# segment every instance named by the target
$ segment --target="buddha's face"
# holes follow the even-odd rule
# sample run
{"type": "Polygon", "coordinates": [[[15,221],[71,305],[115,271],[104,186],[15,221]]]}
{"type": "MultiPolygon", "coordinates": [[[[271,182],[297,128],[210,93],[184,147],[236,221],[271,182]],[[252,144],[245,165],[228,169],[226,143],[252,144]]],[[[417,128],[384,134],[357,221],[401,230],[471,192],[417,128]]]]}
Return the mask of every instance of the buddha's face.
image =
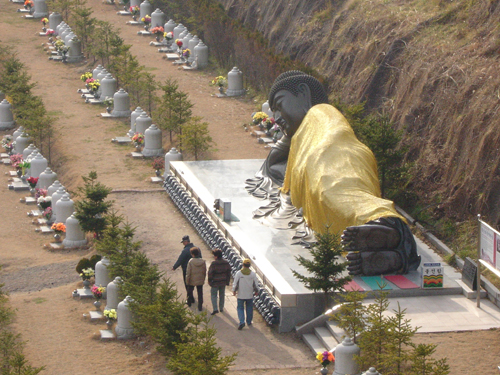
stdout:
{"type": "Polygon", "coordinates": [[[275,116],[277,123],[281,126],[283,133],[289,137],[292,137],[298,129],[307,112],[311,107],[310,93],[308,89],[300,92],[296,95],[289,91],[285,90],[280,90],[275,94],[274,99],[273,109],[275,112],[275,116]]]}

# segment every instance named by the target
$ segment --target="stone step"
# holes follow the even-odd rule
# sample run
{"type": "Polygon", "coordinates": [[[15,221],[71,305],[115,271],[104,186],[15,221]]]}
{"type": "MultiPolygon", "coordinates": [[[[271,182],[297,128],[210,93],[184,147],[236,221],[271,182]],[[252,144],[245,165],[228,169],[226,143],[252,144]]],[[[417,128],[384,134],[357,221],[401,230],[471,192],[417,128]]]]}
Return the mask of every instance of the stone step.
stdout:
{"type": "Polygon", "coordinates": [[[342,342],[345,336],[347,336],[345,331],[341,328],[339,327],[337,322],[330,320],[326,322],[326,327],[330,332],[333,337],[337,342],[338,343],[342,342]]]}
{"type": "Polygon", "coordinates": [[[323,345],[316,335],[311,333],[307,333],[302,336],[302,338],[305,343],[312,351],[315,356],[318,352],[322,352],[326,350],[325,346],[323,345]]]}
{"type": "Polygon", "coordinates": [[[315,334],[320,341],[323,345],[325,347],[330,351],[335,348],[338,344],[339,342],[335,339],[330,330],[326,327],[315,327],[314,330],[315,334]]]}

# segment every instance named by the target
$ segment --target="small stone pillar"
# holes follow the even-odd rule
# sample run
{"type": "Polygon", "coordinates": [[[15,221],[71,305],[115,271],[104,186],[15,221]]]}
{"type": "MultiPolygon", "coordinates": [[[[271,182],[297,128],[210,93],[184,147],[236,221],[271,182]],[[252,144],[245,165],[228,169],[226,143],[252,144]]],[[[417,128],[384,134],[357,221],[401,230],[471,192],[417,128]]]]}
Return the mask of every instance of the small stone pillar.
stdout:
{"type": "Polygon", "coordinates": [[[112,117],[127,117],[131,115],[130,104],[130,99],[128,94],[125,90],[121,89],[115,93],[113,99],[114,107],[111,113],[112,117]]]}
{"type": "Polygon", "coordinates": [[[173,30],[173,41],[174,43],[177,38],[178,40],[180,35],[185,29],[186,31],[186,27],[184,25],[180,24],[178,24],[173,30]]]}
{"type": "Polygon", "coordinates": [[[196,47],[194,49],[195,58],[197,58],[197,68],[200,69],[205,67],[208,66],[209,59],[208,58],[208,47],[202,42],[204,41],[200,41],[196,47]]]}
{"type": "Polygon", "coordinates": [[[30,175],[30,176],[35,178],[39,178],[40,174],[47,168],[48,164],[47,159],[46,159],[39,153],[31,160],[30,175]]]}
{"type": "Polygon", "coordinates": [[[93,78],[97,77],[98,74],[104,69],[102,65],[99,64],[92,72],[92,76],[93,78]]]}
{"type": "Polygon", "coordinates": [[[355,356],[360,354],[360,349],[349,337],[345,337],[342,343],[338,344],[335,349],[335,370],[333,375],[360,375],[359,367],[357,363],[354,358],[355,356]]]}
{"type": "Polygon", "coordinates": [[[165,22],[165,14],[158,8],[152,13],[151,14],[151,27],[163,27],[163,26],[165,22]]]}
{"type": "Polygon", "coordinates": [[[65,25],[61,30],[60,36],[61,40],[65,41],[65,37],[70,33],[72,32],[71,28],[67,25],[65,25]]]}
{"type": "Polygon", "coordinates": [[[101,87],[100,85],[101,91],[101,99],[112,98],[117,89],[117,82],[115,78],[109,73],[100,81],[101,87]]]}
{"type": "MultiPolygon", "coordinates": [[[[70,198],[70,194],[66,193],[56,202],[55,207],[56,219],[54,219],[54,223],[58,223],[60,222],[65,223],[68,218],[73,214],[74,210],[74,202],[70,198]]],[[[53,209],[54,212],[54,206],[53,209]]]]}
{"type": "Polygon", "coordinates": [[[243,74],[237,67],[233,67],[233,68],[228,74],[228,89],[226,90],[226,94],[228,97],[235,96],[239,96],[244,95],[246,91],[243,87],[243,74]]]}
{"type": "Polygon", "coordinates": [[[47,17],[49,13],[48,12],[48,8],[45,0],[34,0],[34,9],[33,18],[40,18],[47,17]]]}
{"type": "Polygon", "coordinates": [[[69,42],[75,37],[76,37],[76,34],[72,31],[67,34],[66,34],[64,38],[64,42],[66,46],[69,46],[69,42]]]}
{"type": "Polygon", "coordinates": [[[28,147],[30,139],[28,135],[27,134],[23,132],[21,135],[16,138],[15,139],[16,144],[14,149],[16,154],[22,154],[25,148],[28,147]]]}
{"type": "Polygon", "coordinates": [[[71,63],[78,62],[84,59],[84,58],[81,47],[81,42],[76,35],[74,37],[70,39],[68,44],[69,48],[67,62],[71,63]]]}
{"type": "Polygon", "coordinates": [[[136,132],[136,122],[137,118],[143,113],[145,113],[147,112],[143,111],[141,107],[137,107],[131,114],[131,127],[128,133],[128,134],[131,138],[136,132]]]}
{"type": "Polygon", "coordinates": [[[369,370],[361,374],[364,375],[381,375],[374,367],[370,367],[372,368],[369,368],[369,370]]]}
{"type": "Polygon", "coordinates": [[[145,132],[145,139],[144,148],[142,152],[143,156],[148,157],[160,156],[164,154],[164,151],[162,147],[162,134],[161,130],[156,127],[153,123],[145,132]]]}
{"type": "Polygon", "coordinates": [[[177,151],[176,148],[172,148],[169,152],[165,154],[165,160],[164,164],[165,168],[164,176],[165,178],[169,176],[171,174],[169,166],[171,161],[182,161],[182,154],[177,151]]]}
{"type": "Polygon", "coordinates": [[[128,295],[123,301],[118,304],[117,311],[117,317],[118,315],[117,324],[115,331],[118,339],[130,339],[135,337],[131,323],[133,319],[132,313],[129,307],[130,303],[134,300],[128,295]]]}
{"type": "Polygon", "coordinates": [[[55,180],[54,183],[47,188],[47,196],[51,196],[63,185],[58,181],[60,180],[55,180]]]}
{"type": "Polygon", "coordinates": [[[166,33],[171,32],[173,33],[175,26],[176,28],[176,24],[171,18],[166,24],[165,22],[164,28],[164,32],[166,33]]]}
{"type": "Polygon", "coordinates": [[[60,35],[62,31],[63,28],[67,27],[67,24],[63,21],[61,22],[60,22],[58,26],[57,26],[55,30],[58,36],[59,35],[60,35]]]}
{"type": "Polygon", "coordinates": [[[261,111],[265,113],[270,117],[273,117],[274,115],[270,108],[268,100],[262,104],[261,111]]]}
{"type": "Polygon", "coordinates": [[[38,151],[38,149],[33,145],[35,144],[31,144],[26,148],[24,149],[22,153],[23,157],[23,160],[25,160],[31,155],[34,150],[38,151]]]}
{"type": "Polygon", "coordinates": [[[135,126],[135,133],[140,133],[144,135],[145,135],[146,130],[152,125],[152,119],[148,116],[146,112],[144,112],[136,119],[135,126]]]}
{"type": "Polygon", "coordinates": [[[65,187],[61,185],[57,190],[56,192],[55,192],[51,195],[52,199],[51,205],[52,209],[52,214],[51,221],[55,223],[57,218],[56,211],[56,205],[57,203],[66,193],[65,187]]]}
{"type": "Polygon", "coordinates": [[[37,187],[43,189],[48,189],[57,179],[57,174],[53,172],[50,168],[47,167],[39,176],[39,181],[38,179],[37,187]]]}
{"type": "Polygon", "coordinates": [[[151,2],[150,4],[148,0],[144,0],[140,5],[140,14],[139,21],[144,17],[147,15],[151,16],[152,11],[152,7],[151,2]]]}
{"type": "MultiPolygon", "coordinates": [[[[183,49],[188,49],[189,47],[189,41],[193,38],[192,34],[188,32],[184,37],[182,40],[183,40],[183,49]]],[[[193,50],[190,51],[193,52],[193,50]]]]}
{"type": "Polygon", "coordinates": [[[18,137],[24,133],[24,128],[21,126],[13,132],[13,140],[15,141],[17,138],[18,137]]]}
{"type": "Polygon", "coordinates": [[[49,29],[56,31],[59,24],[63,21],[61,13],[53,12],[49,15],[48,20],[49,18],[49,29]]]}
{"type": "MultiPolygon", "coordinates": [[[[94,80],[98,80],[101,85],[99,87],[96,94],[101,95],[102,91],[102,80],[107,76],[108,72],[104,67],[96,76],[92,76],[94,80]]],[[[113,94],[114,96],[114,93],[113,94]]]]}
{"type": "Polygon", "coordinates": [[[71,216],[67,218],[65,223],[66,227],[66,234],[63,243],[64,248],[74,248],[84,246],[87,244],[87,240],[78,220],[74,217],[74,213],[71,216]]]}
{"type": "Polygon", "coordinates": [[[118,305],[118,297],[119,289],[121,285],[122,281],[121,277],[117,276],[114,280],[109,283],[108,284],[106,288],[107,300],[106,298],[107,303],[105,309],[106,310],[117,309],[118,305]]]}
{"type": "Polygon", "coordinates": [[[188,45],[189,50],[190,48],[191,53],[188,59],[188,62],[193,62],[195,59],[195,48],[198,44],[200,40],[198,37],[198,36],[195,35],[194,37],[189,40],[188,45]]]}
{"type": "MultiPolygon", "coordinates": [[[[110,263],[109,259],[104,256],[103,256],[101,260],[100,261],[96,263],[95,270],[95,283],[96,285],[107,286],[112,280],[109,274],[109,271],[107,267],[108,267],[110,263]]],[[[103,296],[104,299],[107,296],[103,296]]]]}
{"type": "Polygon", "coordinates": [[[0,103],[0,130],[5,130],[12,129],[15,125],[15,123],[12,112],[12,107],[10,103],[5,99],[3,99],[0,103]]]}

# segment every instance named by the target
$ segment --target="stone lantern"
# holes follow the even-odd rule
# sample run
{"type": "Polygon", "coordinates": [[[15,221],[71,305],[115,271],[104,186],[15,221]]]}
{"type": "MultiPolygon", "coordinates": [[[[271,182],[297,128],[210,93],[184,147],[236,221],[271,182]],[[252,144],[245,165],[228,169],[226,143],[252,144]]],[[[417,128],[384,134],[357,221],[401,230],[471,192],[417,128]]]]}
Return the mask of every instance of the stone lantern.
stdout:
{"type": "Polygon", "coordinates": [[[30,139],[28,135],[27,134],[23,132],[22,134],[15,139],[16,144],[14,149],[16,154],[22,154],[25,148],[28,147],[30,139]]]}
{"type": "Polygon", "coordinates": [[[31,161],[30,172],[30,176],[35,178],[39,178],[40,174],[47,168],[48,164],[47,159],[43,157],[39,152],[31,161]]]}
{"type": "Polygon", "coordinates": [[[84,246],[87,244],[87,240],[78,220],[74,217],[74,213],[69,217],[68,217],[65,223],[66,227],[66,234],[63,243],[64,248],[74,248],[84,246]]]}
{"type": "Polygon", "coordinates": [[[194,37],[189,40],[187,49],[188,48],[190,49],[191,53],[188,59],[188,62],[193,62],[195,59],[195,48],[198,44],[200,40],[196,35],[194,37]]]}
{"type": "Polygon", "coordinates": [[[100,81],[101,95],[101,99],[112,98],[117,89],[117,82],[115,78],[109,73],[100,81]]]}
{"type": "Polygon", "coordinates": [[[175,42],[176,39],[179,39],[180,34],[185,30],[186,30],[186,27],[184,25],[180,24],[178,24],[173,30],[173,41],[175,42]]]}
{"type": "Polygon", "coordinates": [[[208,55],[208,47],[202,42],[204,41],[200,41],[196,47],[194,49],[194,54],[196,59],[197,57],[197,68],[200,69],[205,67],[208,66],[208,60],[209,62],[208,55]]]}
{"type": "Polygon", "coordinates": [[[81,47],[81,42],[76,35],[69,40],[68,44],[69,48],[67,60],[68,63],[78,62],[84,59],[84,58],[81,47]]]}
{"type": "Polygon", "coordinates": [[[134,300],[128,295],[123,301],[118,304],[117,309],[117,317],[118,315],[117,324],[115,331],[118,339],[130,339],[135,337],[131,323],[133,319],[132,313],[129,307],[130,303],[134,300]]]}
{"type": "MultiPolygon", "coordinates": [[[[108,267],[110,263],[109,259],[104,256],[103,256],[101,260],[100,261],[96,263],[95,270],[95,285],[107,286],[112,280],[109,274],[109,271],[107,267],[108,267]]],[[[107,296],[103,296],[104,299],[107,296]]]]}
{"type": "MultiPolygon", "coordinates": [[[[65,223],[68,218],[73,214],[74,210],[74,202],[70,198],[70,196],[67,192],[56,202],[55,207],[56,218],[54,219],[54,223],[65,223]]],[[[54,206],[53,209],[54,212],[54,206]]]]}
{"type": "Polygon", "coordinates": [[[165,169],[164,176],[165,178],[171,174],[169,166],[171,161],[182,161],[182,154],[177,151],[176,148],[172,148],[169,152],[165,154],[165,161],[164,166],[165,164],[165,169]]]}
{"type": "Polygon", "coordinates": [[[52,185],[50,185],[47,189],[47,196],[52,196],[61,186],[62,188],[61,182],[60,184],[59,180],[55,180],[52,185]]]}
{"type": "Polygon", "coordinates": [[[57,202],[61,199],[64,194],[66,194],[66,190],[65,190],[64,186],[61,185],[57,190],[56,192],[55,192],[51,195],[52,199],[51,205],[52,209],[52,219],[51,217],[52,222],[56,222],[57,217],[56,212],[56,206],[57,202]]]}
{"type": "Polygon", "coordinates": [[[45,0],[34,0],[34,9],[33,18],[38,19],[36,18],[41,18],[49,16],[48,15],[48,8],[45,0]]]}
{"type": "Polygon", "coordinates": [[[163,26],[165,22],[165,15],[158,7],[151,15],[151,26],[154,27],[163,27],[163,26]]]}
{"type": "Polygon", "coordinates": [[[348,374],[353,375],[359,375],[360,373],[358,364],[355,360],[355,356],[359,356],[360,352],[360,348],[354,343],[352,341],[349,337],[345,337],[342,343],[338,344],[335,349],[335,370],[333,375],[344,375],[348,374]]]}
{"type": "Polygon", "coordinates": [[[63,21],[62,16],[60,13],[56,12],[52,12],[49,16],[48,18],[49,20],[49,29],[56,31],[59,24],[63,21]]]}
{"type": "Polygon", "coordinates": [[[139,20],[141,19],[147,15],[151,16],[152,11],[152,7],[151,2],[150,4],[148,0],[144,0],[140,5],[140,16],[139,20]]]}
{"type": "Polygon", "coordinates": [[[176,23],[171,19],[166,23],[165,22],[164,28],[164,33],[173,32],[175,27],[176,27],[176,23]]]}
{"type": "Polygon", "coordinates": [[[369,368],[369,370],[361,374],[364,375],[381,375],[374,367],[370,367],[372,368],[369,368]]]}
{"type": "Polygon", "coordinates": [[[135,134],[136,130],[136,121],[139,116],[143,113],[146,113],[139,107],[137,107],[131,114],[131,127],[128,133],[129,136],[131,137],[135,134]]]}
{"type": "Polygon", "coordinates": [[[15,123],[12,112],[12,107],[10,103],[5,99],[3,99],[0,103],[0,130],[6,130],[11,129],[14,127],[15,123]]]}
{"type": "Polygon", "coordinates": [[[120,286],[122,282],[122,281],[121,277],[117,276],[114,280],[109,283],[108,284],[106,288],[107,299],[107,303],[105,309],[106,310],[117,309],[118,305],[118,294],[120,286]]]}
{"type": "Polygon", "coordinates": [[[57,179],[57,174],[53,172],[50,168],[47,167],[39,176],[39,181],[38,179],[37,187],[43,189],[48,189],[57,179]]]}
{"type": "Polygon", "coordinates": [[[233,67],[233,68],[228,74],[228,89],[226,90],[226,94],[228,97],[235,96],[239,96],[244,95],[246,91],[244,90],[243,85],[243,74],[237,67],[233,67]]]}
{"type": "Polygon", "coordinates": [[[146,112],[144,112],[136,119],[135,126],[135,133],[140,133],[144,135],[145,135],[146,130],[152,125],[152,119],[148,116],[146,112]]]}
{"type": "Polygon", "coordinates": [[[128,94],[125,90],[121,89],[115,93],[113,99],[115,100],[113,101],[114,107],[111,113],[111,117],[127,117],[131,115],[130,106],[130,99],[128,94]]]}
{"type": "Polygon", "coordinates": [[[164,151],[162,147],[162,134],[161,130],[156,127],[153,123],[145,132],[145,139],[144,148],[142,152],[143,156],[148,157],[160,156],[163,155],[164,151]]]}
{"type": "Polygon", "coordinates": [[[104,69],[102,65],[99,64],[92,72],[92,76],[93,78],[97,77],[98,74],[104,69]]]}

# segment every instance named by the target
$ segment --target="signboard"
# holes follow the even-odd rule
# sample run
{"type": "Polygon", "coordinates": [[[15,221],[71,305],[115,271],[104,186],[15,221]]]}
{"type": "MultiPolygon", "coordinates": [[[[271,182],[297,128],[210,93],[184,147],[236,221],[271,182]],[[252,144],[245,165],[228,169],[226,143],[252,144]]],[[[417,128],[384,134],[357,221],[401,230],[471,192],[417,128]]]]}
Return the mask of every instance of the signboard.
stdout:
{"type": "Polygon", "coordinates": [[[421,287],[424,289],[439,288],[443,288],[444,284],[444,268],[440,262],[436,262],[432,263],[423,263],[421,270],[422,274],[422,283],[421,287]]]}
{"type": "Polygon", "coordinates": [[[494,268],[500,271],[500,233],[484,222],[479,219],[480,231],[480,259],[482,260],[494,268]]]}
{"type": "Polygon", "coordinates": [[[465,284],[473,291],[477,290],[477,266],[474,261],[470,258],[466,257],[462,271],[462,279],[465,284]]]}

